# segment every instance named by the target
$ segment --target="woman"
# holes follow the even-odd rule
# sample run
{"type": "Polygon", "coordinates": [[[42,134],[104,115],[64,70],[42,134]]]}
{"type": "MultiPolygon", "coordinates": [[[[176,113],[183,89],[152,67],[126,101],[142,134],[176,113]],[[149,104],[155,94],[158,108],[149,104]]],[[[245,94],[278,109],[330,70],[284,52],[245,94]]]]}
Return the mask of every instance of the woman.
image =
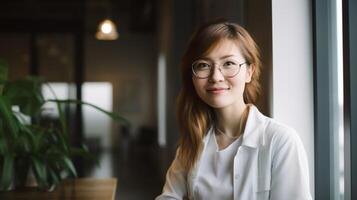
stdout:
{"type": "Polygon", "coordinates": [[[294,130],[263,115],[254,105],[258,95],[260,87],[258,80],[261,69],[258,47],[247,31],[237,24],[225,22],[217,22],[203,26],[194,34],[184,55],[181,69],[183,81],[183,86],[178,99],[177,112],[180,130],[179,146],[175,159],[168,170],[162,194],[155,199],[216,199],[263,200],[267,199],[276,200],[303,200],[312,199],[309,189],[308,165],[305,151],[300,139],[294,130]]]}

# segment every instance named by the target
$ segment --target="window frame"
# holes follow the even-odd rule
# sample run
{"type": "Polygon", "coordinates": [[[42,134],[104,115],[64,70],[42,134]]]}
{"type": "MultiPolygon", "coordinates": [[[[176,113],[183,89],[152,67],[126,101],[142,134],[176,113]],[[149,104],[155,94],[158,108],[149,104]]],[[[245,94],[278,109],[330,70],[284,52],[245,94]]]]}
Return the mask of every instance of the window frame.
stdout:
{"type": "MultiPolygon", "coordinates": [[[[335,195],[331,187],[334,183],[334,178],[331,173],[333,170],[333,142],[331,142],[333,134],[332,121],[331,121],[333,113],[330,108],[332,101],[330,92],[332,88],[331,69],[329,59],[333,50],[331,47],[334,41],[331,40],[332,11],[333,7],[331,3],[335,0],[313,0],[313,29],[314,69],[314,105],[315,135],[315,199],[320,200],[334,199],[335,195]]],[[[344,196],[344,200],[357,199],[357,191],[351,188],[357,188],[357,94],[357,90],[352,88],[357,88],[357,79],[352,77],[357,77],[357,20],[356,22],[357,13],[352,11],[357,10],[357,5],[356,1],[350,0],[342,0],[343,40],[343,63],[344,105],[343,109],[344,125],[344,196]]]]}

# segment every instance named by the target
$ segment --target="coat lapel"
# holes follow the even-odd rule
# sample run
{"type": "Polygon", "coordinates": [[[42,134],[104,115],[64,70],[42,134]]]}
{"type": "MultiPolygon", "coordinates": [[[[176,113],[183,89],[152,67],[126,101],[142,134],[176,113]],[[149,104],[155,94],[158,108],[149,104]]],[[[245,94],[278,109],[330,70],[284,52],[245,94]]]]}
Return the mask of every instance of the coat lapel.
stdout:
{"type": "MultiPolygon", "coordinates": [[[[234,173],[236,173],[240,176],[245,173],[248,173],[247,170],[253,170],[246,166],[253,165],[257,166],[257,164],[253,164],[254,156],[257,156],[258,148],[260,145],[264,145],[265,143],[264,133],[267,121],[265,116],[259,112],[259,111],[254,105],[250,105],[250,110],[248,116],[246,125],[245,130],[243,134],[243,138],[241,148],[238,149],[236,156],[240,155],[239,156],[239,164],[234,168],[238,170],[234,173]]],[[[194,199],[194,190],[197,173],[200,167],[200,158],[196,164],[194,168],[188,172],[187,177],[187,186],[188,194],[190,199],[194,199]]],[[[205,152],[208,141],[210,137],[213,132],[213,128],[211,128],[205,136],[203,141],[204,145],[201,157],[205,152]]],[[[258,175],[255,180],[260,179],[260,176],[258,175]]],[[[255,167],[258,174],[260,170],[255,167]]]]}

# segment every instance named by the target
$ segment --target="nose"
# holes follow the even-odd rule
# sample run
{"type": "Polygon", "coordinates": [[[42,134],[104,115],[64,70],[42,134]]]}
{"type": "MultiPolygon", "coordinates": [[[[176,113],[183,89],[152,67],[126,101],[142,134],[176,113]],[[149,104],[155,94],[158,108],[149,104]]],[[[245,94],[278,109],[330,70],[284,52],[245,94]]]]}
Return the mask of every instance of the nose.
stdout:
{"type": "Polygon", "coordinates": [[[214,82],[219,82],[224,81],[224,77],[222,73],[220,68],[218,67],[213,67],[212,71],[211,72],[209,77],[209,81],[214,82]]]}

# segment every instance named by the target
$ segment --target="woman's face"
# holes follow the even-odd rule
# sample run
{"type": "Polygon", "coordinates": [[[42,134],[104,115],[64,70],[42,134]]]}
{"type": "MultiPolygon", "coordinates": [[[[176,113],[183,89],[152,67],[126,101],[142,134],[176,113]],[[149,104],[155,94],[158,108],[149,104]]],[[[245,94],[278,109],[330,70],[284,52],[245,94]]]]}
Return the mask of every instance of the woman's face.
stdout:
{"type": "Polygon", "coordinates": [[[210,66],[211,72],[207,78],[199,78],[192,74],[192,80],[196,91],[199,97],[207,104],[214,108],[225,108],[229,107],[242,106],[244,105],[243,94],[246,83],[250,82],[253,69],[246,64],[241,64],[246,62],[237,43],[234,40],[224,39],[217,44],[209,53],[194,63],[202,63],[198,68],[201,70],[210,66]],[[234,76],[227,76],[229,69],[233,67],[239,68],[239,72],[234,76]],[[222,74],[226,72],[225,76],[222,74]]]}

